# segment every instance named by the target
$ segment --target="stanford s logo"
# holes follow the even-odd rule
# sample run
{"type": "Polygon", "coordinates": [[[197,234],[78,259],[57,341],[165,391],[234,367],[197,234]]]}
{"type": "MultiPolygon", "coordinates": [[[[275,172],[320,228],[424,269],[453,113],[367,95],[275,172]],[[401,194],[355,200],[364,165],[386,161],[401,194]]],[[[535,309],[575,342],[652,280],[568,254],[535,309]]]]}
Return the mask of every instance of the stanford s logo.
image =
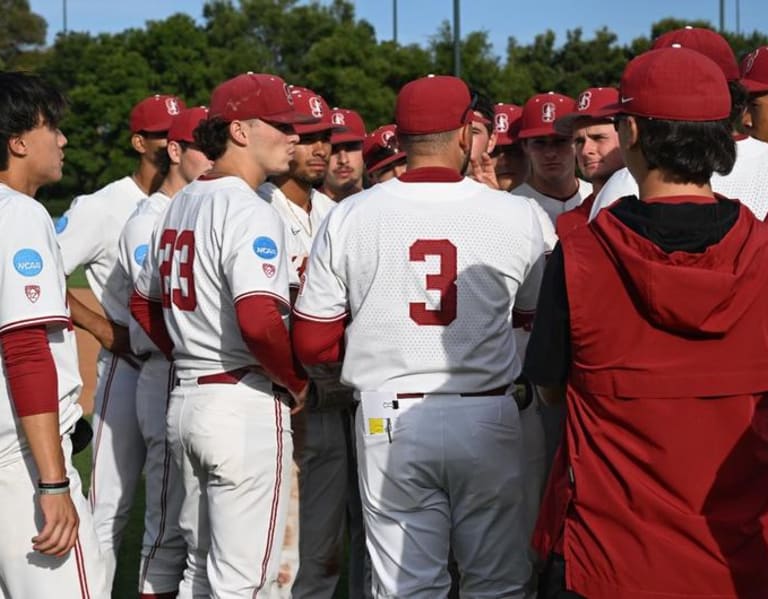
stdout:
{"type": "Polygon", "coordinates": [[[166,108],[169,115],[177,115],[180,113],[180,109],[178,101],[176,98],[167,98],[165,101],[166,108]]]}
{"type": "Polygon", "coordinates": [[[309,100],[309,105],[312,115],[317,118],[323,118],[323,110],[322,103],[319,97],[313,95],[309,100]]]}
{"type": "Polygon", "coordinates": [[[588,109],[591,103],[592,94],[590,91],[586,91],[581,93],[578,99],[577,110],[580,111],[584,111],[588,109]]]}
{"type": "Polygon", "coordinates": [[[547,102],[542,105],[542,114],[541,118],[542,122],[546,123],[550,123],[555,120],[556,112],[556,105],[552,102],[547,102]]]}
{"type": "Polygon", "coordinates": [[[509,129],[509,116],[504,113],[500,113],[495,115],[495,128],[497,133],[506,133],[509,129]]]}
{"type": "Polygon", "coordinates": [[[346,125],[345,121],[345,117],[343,113],[339,112],[334,112],[331,120],[333,125],[344,126],[346,125]]]}

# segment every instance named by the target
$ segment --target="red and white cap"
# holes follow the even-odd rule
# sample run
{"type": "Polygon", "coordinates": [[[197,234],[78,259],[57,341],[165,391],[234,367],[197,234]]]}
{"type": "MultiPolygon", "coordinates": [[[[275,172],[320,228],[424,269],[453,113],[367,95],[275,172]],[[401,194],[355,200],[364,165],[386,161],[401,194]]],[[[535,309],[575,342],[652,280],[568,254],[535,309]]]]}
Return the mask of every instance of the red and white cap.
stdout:
{"type": "Polygon", "coordinates": [[[208,114],[210,118],[220,118],[228,122],[235,120],[260,119],[266,122],[289,124],[314,122],[318,119],[297,112],[287,85],[281,78],[270,74],[260,74],[248,72],[237,76],[222,83],[213,90],[208,114]]]}
{"type": "Polygon", "coordinates": [[[535,95],[528,100],[523,107],[520,130],[518,134],[518,139],[559,135],[553,125],[558,118],[576,110],[576,101],[568,96],[549,91],[549,92],[535,95]]]}
{"type": "Polygon", "coordinates": [[[741,82],[748,91],[753,94],[762,94],[768,92],[768,46],[763,46],[758,48],[746,56],[742,62],[741,69],[741,82]]]}
{"type": "Polygon", "coordinates": [[[371,174],[383,169],[393,163],[406,158],[406,153],[399,149],[399,144],[397,138],[397,126],[393,124],[388,124],[380,127],[367,135],[363,143],[363,157],[367,171],[371,174]]]}
{"type": "Polygon", "coordinates": [[[625,114],[668,120],[693,121],[711,121],[728,119],[731,108],[731,96],[723,71],[716,63],[702,53],[687,48],[673,47],[647,51],[633,59],[626,67],[621,79],[619,99],[616,104],[606,106],[600,112],[601,116],[625,114]]]}
{"type": "Polygon", "coordinates": [[[326,101],[317,93],[307,88],[293,85],[289,87],[295,110],[313,120],[306,124],[297,123],[294,127],[297,134],[302,135],[315,133],[332,130],[336,128],[331,121],[331,110],[326,101]]]}
{"type": "Polygon", "coordinates": [[[395,121],[400,133],[412,135],[421,135],[456,130],[475,119],[472,98],[466,83],[457,77],[431,75],[406,83],[398,93],[395,110],[395,121]]]}
{"type": "Polygon", "coordinates": [[[494,106],[494,128],[497,135],[496,147],[500,147],[513,145],[518,141],[517,136],[520,127],[522,115],[522,108],[514,104],[498,103],[494,106]]]}
{"type": "Polygon", "coordinates": [[[366,133],[364,122],[362,118],[356,111],[343,108],[333,108],[331,115],[331,121],[335,129],[332,134],[331,143],[336,144],[361,142],[365,139],[366,133]]]}
{"type": "Polygon", "coordinates": [[[580,93],[576,100],[576,110],[557,118],[554,125],[556,131],[562,135],[569,136],[573,134],[573,130],[578,126],[580,122],[607,120],[608,117],[603,116],[599,116],[602,109],[610,105],[616,104],[619,99],[619,93],[618,89],[611,87],[596,87],[586,89],[580,93]]]}
{"type": "Polygon", "coordinates": [[[148,132],[153,133],[168,131],[174,116],[178,115],[186,107],[184,102],[176,96],[155,94],[141,101],[134,106],[130,115],[130,128],[132,133],[148,132]]]}
{"type": "Polygon", "coordinates": [[[173,118],[167,137],[168,141],[172,141],[194,143],[194,131],[200,123],[208,118],[208,109],[205,107],[194,107],[183,110],[173,118]]]}
{"type": "Polygon", "coordinates": [[[718,33],[709,29],[687,26],[683,28],[664,33],[655,40],[651,48],[652,50],[676,46],[687,48],[700,52],[718,64],[723,72],[727,80],[732,81],[739,79],[739,67],[733,50],[727,41],[718,33]]]}

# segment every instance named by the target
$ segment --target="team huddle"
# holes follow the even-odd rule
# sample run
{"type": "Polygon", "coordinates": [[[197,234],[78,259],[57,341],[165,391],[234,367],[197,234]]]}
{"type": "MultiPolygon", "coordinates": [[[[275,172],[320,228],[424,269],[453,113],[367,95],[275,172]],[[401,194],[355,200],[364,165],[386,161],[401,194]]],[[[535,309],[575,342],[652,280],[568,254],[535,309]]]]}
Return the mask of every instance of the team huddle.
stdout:
{"type": "Polygon", "coordinates": [[[726,40],[708,29],[686,28],[667,33],[626,66],[619,88],[590,87],[575,99],[549,90],[522,105],[494,104],[457,77],[431,75],[406,83],[397,95],[393,122],[367,132],[361,116],[351,108],[331,108],[319,94],[270,74],[245,72],[216,86],[207,107],[189,107],[175,95],[153,95],[135,105],[128,120],[138,165],[132,174],[77,199],[55,223],[35,197],[39,188],[61,179],[66,139],[58,126],[68,107],[62,93],[32,74],[0,72],[0,378],[0,487],[5,504],[0,561],[0,598],[109,598],[123,535],[142,474],[147,492],[138,591],[140,599],[207,598],[332,599],[346,570],[349,598],[765,599],[768,590],[768,314],[761,301],[768,276],[768,47],[757,48],[739,64],[726,40]],[[92,423],[82,419],[75,325],[91,333],[101,344],[92,423]],[[94,312],[67,290],[66,278],[81,266],[103,312],[94,312]],[[87,499],[71,457],[93,441],[93,460],[87,499]]]}

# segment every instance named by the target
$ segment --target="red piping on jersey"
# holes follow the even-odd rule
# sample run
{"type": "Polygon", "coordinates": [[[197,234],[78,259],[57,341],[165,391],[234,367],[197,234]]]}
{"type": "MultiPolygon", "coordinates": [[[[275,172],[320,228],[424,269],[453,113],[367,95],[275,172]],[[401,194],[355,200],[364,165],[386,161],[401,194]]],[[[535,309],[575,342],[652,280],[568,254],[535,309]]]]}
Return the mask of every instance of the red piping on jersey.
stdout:
{"type": "Polygon", "coordinates": [[[31,327],[35,325],[50,324],[64,324],[70,331],[71,323],[72,325],[70,318],[63,316],[48,316],[21,320],[9,323],[0,328],[0,334],[23,328],[31,327]]]}
{"type": "Polygon", "coordinates": [[[280,309],[282,302],[272,294],[266,295],[252,293],[238,299],[235,305],[237,318],[243,339],[251,352],[273,381],[296,393],[300,391],[307,385],[307,376],[300,364],[294,358],[288,331],[283,321],[280,309]]]}
{"type": "Polygon", "coordinates": [[[33,325],[21,329],[17,329],[0,334],[0,341],[9,389],[18,417],[23,417],[58,412],[58,382],[55,363],[51,353],[45,325],[33,325]]]}
{"type": "Polygon", "coordinates": [[[74,550],[79,581],[82,599],[91,599],[91,596],[88,585],[85,561],[81,545],[78,538],[75,542],[74,550]]]}
{"type": "Polygon", "coordinates": [[[160,302],[150,300],[140,295],[138,292],[134,291],[131,296],[129,305],[132,316],[146,333],[150,339],[166,357],[168,360],[172,360],[173,343],[168,333],[163,317],[162,306],[160,302]]]}
{"type": "Polygon", "coordinates": [[[344,347],[343,343],[345,327],[345,320],[340,318],[330,321],[319,322],[304,316],[294,310],[292,325],[292,339],[295,353],[302,364],[312,365],[342,361],[344,347]]]}
{"type": "Polygon", "coordinates": [[[456,170],[451,168],[445,167],[429,166],[408,170],[397,178],[402,182],[409,183],[420,183],[424,182],[435,183],[455,183],[463,180],[464,176],[456,170]]]}

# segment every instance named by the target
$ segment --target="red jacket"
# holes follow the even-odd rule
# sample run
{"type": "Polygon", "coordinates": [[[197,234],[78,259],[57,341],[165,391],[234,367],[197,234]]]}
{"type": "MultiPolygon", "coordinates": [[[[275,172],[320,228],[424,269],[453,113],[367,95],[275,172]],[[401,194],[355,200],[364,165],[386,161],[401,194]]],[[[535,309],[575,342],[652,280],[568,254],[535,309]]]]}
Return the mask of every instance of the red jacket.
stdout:
{"type": "Polygon", "coordinates": [[[555,463],[535,536],[539,551],[549,552],[561,532],[568,588],[591,599],[671,599],[697,597],[711,599],[763,599],[768,596],[768,399],[768,228],[742,206],[736,223],[721,241],[701,253],[665,252],[621,223],[610,211],[603,211],[590,226],[578,228],[562,239],[570,317],[573,361],[567,387],[567,414],[564,452],[555,463]]]}
{"type": "Polygon", "coordinates": [[[588,222],[592,207],[596,198],[595,192],[586,197],[580,205],[559,215],[556,220],[555,226],[558,237],[562,237],[572,229],[588,222]]]}

